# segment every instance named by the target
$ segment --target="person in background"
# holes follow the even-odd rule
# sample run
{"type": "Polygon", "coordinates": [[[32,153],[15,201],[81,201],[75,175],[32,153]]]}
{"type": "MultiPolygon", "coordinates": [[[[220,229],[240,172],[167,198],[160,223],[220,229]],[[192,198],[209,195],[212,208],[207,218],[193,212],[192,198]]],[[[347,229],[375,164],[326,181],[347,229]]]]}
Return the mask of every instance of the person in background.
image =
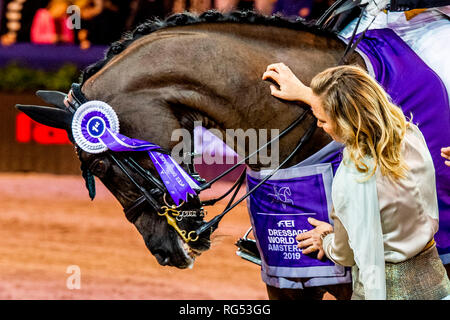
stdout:
{"type": "Polygon", "coordinates": [[[119,40],[124,30],[126,20],[130,9],[130,5],[128,1],[122,0],[78,0],[73,3],[80,7],[81,17],[81,30],[78,31],[78,38],[81,49],[88,49],[92,44],[97,45],[109,45],[113,42],[119,40]]]}
{"type": "Polygon", "coordinates": [[[276,0],[244,0],[238,1],[240,0],[214,0],[214,9],[223,12],[227,12],[239,9],[242,7],[249,7],[253,9],[260,14],[269,15],[272,13],[276,0]]]}
{"type": "Polygon", "coordinates": [[[80,48],[85,50],[91,48],[91,42],[89,39],[89,32],[86,26],[86,22],[94,18],[100,14],[103,10],[103,0],[77,0],[73,3],[80,8],[81,18],[83,22],[81,24],[82,28],[77,32],[77,36],[80,46],[80,48]]]}
{"type": "Polygon", "coordinates": [[[242,3],[253,2],[253,7],[256,12],[266,15],[277,14],[287,17],[301,17],[305,19],[318,19],[334,2],[334,0],[254,0],[256,1],[249,0],[245,1],[233,0],[215,0],[214,5],[215,9],[223,12],[227,12],[242,7],[242,3]]]}
{"type": "Polygon", "coordinates": [[[298,16],[308,20],[312,12],[313,7],[315,0],[278,0],[275,4],[273,11],[273,13],[278,13],[284,16],[289,17],[293,17],[298,16]]]}
{"type": "Polygon", "coordinates": [[[174,0],[130,0],[129,3],[129,13],[126,18],[125,29],[128,30],[133,30],[137,26],[143,23],[149,19],[157,18],[162,19],[173,13],[174,5],[174,0]]]}
{"type": "Polygon", "coordinates": [[[74,33],[73,29],[69,28],[68,23],[69,20],[66,11],[71,2],[63,0],[52,0],[46,8],[41,8],[35,14],[31,28],[30,38],[32,43],[39,44],[74,43],[74,33]]]}
{"type": "Polygon", "coordinates": [[[200,14],[205,11],[211,9],[211,0],[174,0],[173,3],[173,7],[172,9],[173,13],[181,13],[185,11],[188,11],[193,13],[200,14]]]}
{"type": "Polygon", "coordinates": [[[4,14],[3,14],[0,28],[1,34],[0,41],[2,45],[11,45],[17,42],[30,42],[30,32],[33,19],[37,10],[46,7],[50,0],[5,0],[3,6],[4,14]]]}

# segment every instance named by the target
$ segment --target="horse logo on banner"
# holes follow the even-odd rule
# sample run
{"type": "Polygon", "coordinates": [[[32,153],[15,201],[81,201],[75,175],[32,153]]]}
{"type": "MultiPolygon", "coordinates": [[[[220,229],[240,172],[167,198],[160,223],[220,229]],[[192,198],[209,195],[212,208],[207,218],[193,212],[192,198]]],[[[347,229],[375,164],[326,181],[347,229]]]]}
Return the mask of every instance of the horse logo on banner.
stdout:
{"type": "Polygon", "coordinates": [[[283,209],[286,209],[286,204],[294,205],[293,201],[290,197],[292,194],[290,187],[280,187],[278,190],[276,185],[273,186],[274,193],[269,193],[268,196],[272,196],[272,203],[277,202],[281,203],[283,209]]]}

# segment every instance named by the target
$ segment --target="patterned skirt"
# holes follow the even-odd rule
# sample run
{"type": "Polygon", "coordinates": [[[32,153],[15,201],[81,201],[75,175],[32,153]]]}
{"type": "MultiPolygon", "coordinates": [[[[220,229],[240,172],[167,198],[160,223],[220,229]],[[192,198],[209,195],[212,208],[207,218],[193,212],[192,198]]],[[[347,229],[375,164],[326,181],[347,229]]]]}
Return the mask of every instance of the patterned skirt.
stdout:
{"type": "MultiPolygon", "coordinates": [[[[386,262],[385,266],[386,280],[386,300],[440,300],[450,295],[450,282],[445,269],[439,256],[435,244],[429,248],[423,251],[414,257],[399,263],[392,263],[386,262]]],[[[358,266],[352,267],[353,281],[353,292],[352,299],[357,300],[364,300],[364,288],[358,277],[359,273],[358,266]]]]}

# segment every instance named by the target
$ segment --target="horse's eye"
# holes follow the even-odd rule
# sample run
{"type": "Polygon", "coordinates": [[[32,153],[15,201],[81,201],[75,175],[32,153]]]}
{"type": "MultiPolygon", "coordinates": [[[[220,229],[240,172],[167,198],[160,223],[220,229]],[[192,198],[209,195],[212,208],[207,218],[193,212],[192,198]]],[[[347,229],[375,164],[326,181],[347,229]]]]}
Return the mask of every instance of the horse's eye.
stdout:
{"type": "Polygon", "coordinates": [[[89,168],[92,173],[96,176],[100,178],[103,178],[106,174],[110,166],[109,161],[106,159],[98,159],[93,161],[89,168]]]}

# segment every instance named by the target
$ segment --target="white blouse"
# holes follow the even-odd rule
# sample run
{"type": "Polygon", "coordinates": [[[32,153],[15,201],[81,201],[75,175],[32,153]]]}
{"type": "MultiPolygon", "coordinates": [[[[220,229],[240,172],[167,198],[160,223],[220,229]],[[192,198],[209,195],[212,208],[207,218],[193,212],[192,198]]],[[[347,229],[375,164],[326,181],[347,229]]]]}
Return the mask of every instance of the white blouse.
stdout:
{"type": "MultiPolygon", "coordinates": [[[[395,263],[404,261],[420,253],[438,230],[438,207],[434,166],[424,138],[417,126],[410,124],[405,135],[402,148],[405,161],[409,169],[406,178],[393,181],[382,175],[378,168],[373,177],[364,183],[356,182],[364,178],[364,174],[358,172],[352,162],[348,161],[346,166],[342,161],[335,175],[332,188],[333,211],[331,217],[334,222],[334,232],[323,238],[323,246],[326,256],[337,264],[348,266],[352,266],[356,263],[360,269],[365,264],[369,266],[379,265],[384,280],[384,261],[395,263]]],[[[344,149],[344,160],[348,159],[344,149]]]]}

